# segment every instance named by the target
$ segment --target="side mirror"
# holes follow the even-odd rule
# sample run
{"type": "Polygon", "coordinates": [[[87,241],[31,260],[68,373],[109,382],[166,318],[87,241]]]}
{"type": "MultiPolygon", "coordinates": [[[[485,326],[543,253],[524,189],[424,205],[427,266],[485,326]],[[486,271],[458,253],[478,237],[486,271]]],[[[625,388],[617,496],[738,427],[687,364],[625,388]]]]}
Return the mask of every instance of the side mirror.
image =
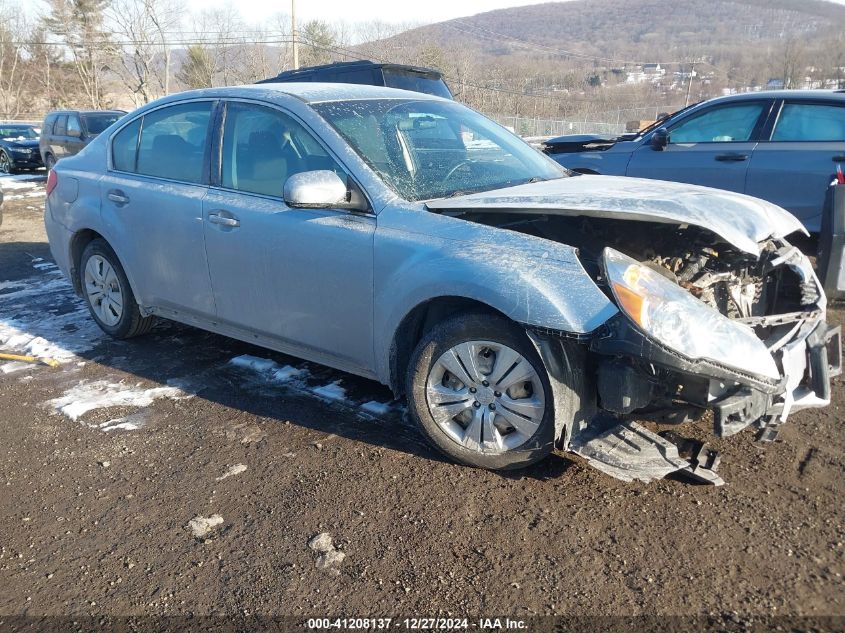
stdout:
{"type": "Polygon", "coordinates": [[[81,138],[82,135],[80,130],[76,129],[68,129],[67,131],[67,135],[71,137],[77,138],[81,138]]]}
{"type": "Polygon", "coordinates": [[[290,176],[284,184],[283,195],[286,204],[293,208],[338,208],[358,210],[365,210],[367,205],[363,205],[349,190],[341,178],[334,172],[330,170],[315,170],[317,171],[301,172],[290,176]]]}
{"type": "Polygon", "coordinates": [[[656,129],[652,136],[650,142],[652,148],[657,151],[662,151],[669,145],[669,134],[667,129],[663,127],[656,129]]]}

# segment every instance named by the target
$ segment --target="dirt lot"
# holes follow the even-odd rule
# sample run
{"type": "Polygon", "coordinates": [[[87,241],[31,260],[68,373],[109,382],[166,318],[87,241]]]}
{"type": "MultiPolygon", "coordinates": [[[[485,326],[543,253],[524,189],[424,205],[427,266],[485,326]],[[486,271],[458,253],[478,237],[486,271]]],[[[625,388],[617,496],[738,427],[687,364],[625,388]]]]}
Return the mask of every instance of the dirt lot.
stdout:
{"type": "MultiPolygon", "coordinates": [[[[714,443],[723,456],[720,472],[729,484],[719,489],[669,479],[647,485],[621,483],[561,454],[523,473],[504,475],[456,466],[441,460],[403,420],[401,405],[380,385],[187,327],[162,323],[147,337],[123,343],[104,339],[51,261],[42,223],[42,185],[3,179],[7,197],[0,234],[0,350],[34,347],[63,361],[60,369],[0,362],[0,615],[176,615],[419,616],[449,613],[464,616],[695,614],[716,616],[845,615],[845,478],[844,388],[837,380],[831,408],[796,414],[773,445],[755,446],[752,430],[714,443]],[[308,539],[327,531],[345,558],[320,559],[308,539]],[[218,515],[222,520],[198,538],[191,532],[190,520],[218,515]]],[[[835,310],[831,320],[841,323],[844,312],[835,310]]],[[[687,431],[704,438],[706,428],[687,431]]]]}

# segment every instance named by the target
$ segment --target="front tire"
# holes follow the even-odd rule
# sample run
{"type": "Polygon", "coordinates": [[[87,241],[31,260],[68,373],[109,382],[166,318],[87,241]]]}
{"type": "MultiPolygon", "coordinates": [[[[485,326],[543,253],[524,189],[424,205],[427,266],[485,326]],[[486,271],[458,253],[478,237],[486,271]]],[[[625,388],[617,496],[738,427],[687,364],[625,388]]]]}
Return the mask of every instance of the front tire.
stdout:
{"type": "Polygon", "coordinates": [[[0,173],[5,174],[13,174],[15,170],[12,162],[8,154],[4,151],[0,151],[0,173]]]}
{"type": "Polygon", "coordinates": [[[552,452],[555,438],[554,399],[547,371],[539,355],[523,328],[501,316],[479,313],[455,315],[434,327],[421,340],[411,358],[406,385],[411,415],[422,432],[433,446],[457,462],[472,466],[496,470],[523,468],[541,460],[552,452]]]}
{"type": "Polygon", "coordinates": [[[80,259],[79,274],[84,297],[92,316],[102,330],[116,339],[127,339],[147,333],[154,323],[154,318],[142,316],[124,271],[116,255],[107,242],[101,239],[94,239],[86,246],[80,259]]]}
{"type": "Polygon", "coordinates": [[[44,161],[46,170],[49,172],[53,169],[56,163],[56,160],[52,154],[48,153],[46,156],[44,161]]]}

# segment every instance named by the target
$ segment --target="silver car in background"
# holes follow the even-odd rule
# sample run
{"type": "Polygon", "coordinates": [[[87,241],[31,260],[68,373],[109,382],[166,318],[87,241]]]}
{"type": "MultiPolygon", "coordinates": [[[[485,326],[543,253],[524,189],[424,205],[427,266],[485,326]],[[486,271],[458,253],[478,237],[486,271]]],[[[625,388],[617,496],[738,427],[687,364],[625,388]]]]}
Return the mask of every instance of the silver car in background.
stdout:
{"type": "Polygon", "coordinates": [[[556,447],[577,452],[612,476],[647,480],[677,471],[718,484],[713,451],[650,431],[635,420],[687,421],[713,409],[716,435],[731,435],[752,424],[770,438],[793,411],[830,403],[830,378],[839,368],[839,332],[825,323],[825,297],[806,257],[786,242],[786,235],[803,229],[795,218],[774,205],[738,194],[656,181],[572,175],[514,135],[470,109],[442,98],[371,86],[286,83],[185,92],[150,103],[112,125],[78,155],[61,161],[49,176],[45,217],[52,253],[105,332],[122,339],[148,332],[155,317],[172,319],[377,380],[408,398],[410,414],[433,445],[460,463],[495,469],[522,467],[542,459],[556,447]]]}

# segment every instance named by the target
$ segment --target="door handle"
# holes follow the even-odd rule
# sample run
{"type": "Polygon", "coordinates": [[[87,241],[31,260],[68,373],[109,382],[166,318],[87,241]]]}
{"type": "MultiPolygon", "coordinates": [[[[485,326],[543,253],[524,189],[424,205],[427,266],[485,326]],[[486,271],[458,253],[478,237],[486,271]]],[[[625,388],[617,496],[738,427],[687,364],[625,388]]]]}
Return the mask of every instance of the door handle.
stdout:
{"type": "Polygon", "coordinates": [[[125,195],[125,193],[120,190],[114,190],[114,189],[107,192],[107,198],[118,206],[122,206],[126,204],[130,201],[129,197],[125,195]]]}
{"type": "Polygon", "coordinates": [[[240,223],[238,219],[233,217],[228,217],[221,215],[217,213],[213,213],[208,215],[209,223],[217,224],[222,226],[231,227],[239,227],[240,223]]]}
{"type": "Polygon", "coordinates": [[[845,155],[837,155],[832,158],[833,161],[838,163],[843,162],[845,162],[845,155]]]}
{"type": "Polygon", "coordinates": [[[727,162],[739,162],[744,161],[748,159],[748,155],[735,153],[724,154],[718,155],[714,158],[718,161],[727,162]]]}

